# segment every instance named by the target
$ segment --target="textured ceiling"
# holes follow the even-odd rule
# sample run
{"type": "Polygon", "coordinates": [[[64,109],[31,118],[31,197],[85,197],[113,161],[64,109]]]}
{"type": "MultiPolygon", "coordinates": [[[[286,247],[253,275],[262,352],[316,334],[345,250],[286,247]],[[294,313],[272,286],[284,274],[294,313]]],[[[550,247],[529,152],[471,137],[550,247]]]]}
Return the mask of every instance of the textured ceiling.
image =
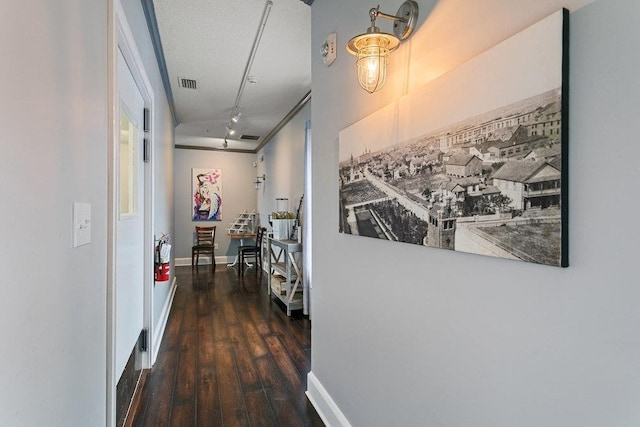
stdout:
{"type": "MultiPolygon", "coordinates": [[[[169,80],[173,94],[175,112],[179,123],[176,129],[176,145],[221,148],[226,134],[226,126],[229,122],[265,9],[266,0],[154,0],[155,13],[169,80]],[[196,79],[197,89],[180,88],[179,79],[196,79]]],[[[248,76],[255,77],[256,83],[246,83],[238,104],[241,115],[235,135],[228,137],[228,149],[254,150],[262,141],[309,92],[311,85],[310,7],[301,0],[274,0],[248,76]],[[258,141],[239,140],[241,135],[260,136],[258,141]]]]}

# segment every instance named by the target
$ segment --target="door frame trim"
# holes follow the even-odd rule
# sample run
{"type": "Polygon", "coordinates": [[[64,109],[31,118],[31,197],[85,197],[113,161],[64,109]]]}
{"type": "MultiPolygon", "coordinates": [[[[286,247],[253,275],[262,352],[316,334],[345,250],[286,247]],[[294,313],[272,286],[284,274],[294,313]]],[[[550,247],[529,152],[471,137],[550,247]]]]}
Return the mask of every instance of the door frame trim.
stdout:
{"type": "Polygon", "coordinates": [[[117,206],[117,159],[116,154],[119,141],[118,112],[119,104],[117,62],[119,48],[124,57],[150,113],[149,130],[145,135],[149,140],[150,162],[144,162],[144,273],[144,290],[143,327],[148,329],[149,344],[148,349],[142,356],[143,369],[150,369],[156,356],[154,351],[153,298],[154,227],[153,202],[154,187],[153,182],[154,158],[154,94],[152,86],[120,0],[108,0],[107,9],[108,17],[107,40],[108,88],[108,128],[107,155],[108,159],[107,242],[107,313],[106,336],[107,345],[106,364],[107,385],[106,396],[106,404],[107,426],[116,426],[116,391],[117,381],[115,369],[115,312],[116,308],[115,281],[115,253],[117,245],[116,226],[118,217],[117,206]]]}

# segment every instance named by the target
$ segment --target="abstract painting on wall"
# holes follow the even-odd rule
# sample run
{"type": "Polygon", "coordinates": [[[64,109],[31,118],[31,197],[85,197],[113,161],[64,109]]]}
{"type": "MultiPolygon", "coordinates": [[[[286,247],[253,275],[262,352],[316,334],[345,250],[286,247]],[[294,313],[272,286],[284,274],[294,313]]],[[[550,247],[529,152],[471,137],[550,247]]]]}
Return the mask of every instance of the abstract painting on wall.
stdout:
{"type": "Polygon", "coordinates": [[[192,169],[192,219],[195,221],[221,221],[222,194],[221,169],[192,169]]]}
{"type": "Polygon", "coordinates": [[[568,11],[562,10],[515,35],[485,52],[341,131],[339,141],[340,229],[344,233],[491,256],[564,267],[568,265],[568,164],[567,159],[568,125],[568,11]]]}

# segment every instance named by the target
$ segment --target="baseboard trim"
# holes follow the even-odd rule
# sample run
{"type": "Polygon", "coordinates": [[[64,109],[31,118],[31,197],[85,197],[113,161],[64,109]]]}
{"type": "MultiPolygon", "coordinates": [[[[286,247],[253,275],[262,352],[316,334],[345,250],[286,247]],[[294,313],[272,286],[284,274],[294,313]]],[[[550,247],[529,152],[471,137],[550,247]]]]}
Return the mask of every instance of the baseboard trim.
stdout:
{"type": "MultiPolygon", "coordinates": [[[[191,266],[191,258],[175,258],[175,266],[191,266]]],[[[227,264],[233,261],[233,257],[223,256],[215,256],[216,264],[227,264]]],[[[210,257],[206,256],[200,256],[199,259],[198,265],[210,265],[211,261],[210,257]]]]}
{"type": "Polygon", "coordinates": [[[166,300],[162,310],[158,324],[158,327],[154,330],[152,355],[151,362],[151,366],[154,365],[157,357],[162,339],[167,323],[170,311],[177,287],[177,282],[176,277],[174,277],[171,286],[168,297],[166,300]]]}
{"type": "Polygon", "coordinates": [[[305,394],[318,413],[325,425],[330,426],[352,427],[348,420],[312,371],[307,374],[307,390],[305,394]]]}

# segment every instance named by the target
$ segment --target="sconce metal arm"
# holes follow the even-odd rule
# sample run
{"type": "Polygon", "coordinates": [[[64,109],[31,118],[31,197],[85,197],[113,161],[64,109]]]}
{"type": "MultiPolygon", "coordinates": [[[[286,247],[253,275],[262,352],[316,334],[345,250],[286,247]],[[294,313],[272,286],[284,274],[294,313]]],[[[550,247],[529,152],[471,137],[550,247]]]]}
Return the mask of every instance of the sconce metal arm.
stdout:
{"type": "Polygon", "coordinates": [[[372,23],[375,23],[375,18],[380,17],[385,18],[390,20],[395,21],[407,22],[408,20],[405,18],[397,16],[384,13],[379,11],[379,4],[377,8],[373,8],[370,10],[370,14],[372,21],[372,23]]]}
{"type": "Polygon", "coordinates": [[[406,0],[399,8],[396,15],[392,15],[380,12],[379,5],[375,8],[370,9],[369,14],[371,21],[371,25],[369,32],[374,29],[377,29],[375,22],[378,16],[390,20],[394,21],[394,34],[401,40],[407,39],[412,33],[415,27],[419,11],[418,4],[413,0],[406,0]]]}

